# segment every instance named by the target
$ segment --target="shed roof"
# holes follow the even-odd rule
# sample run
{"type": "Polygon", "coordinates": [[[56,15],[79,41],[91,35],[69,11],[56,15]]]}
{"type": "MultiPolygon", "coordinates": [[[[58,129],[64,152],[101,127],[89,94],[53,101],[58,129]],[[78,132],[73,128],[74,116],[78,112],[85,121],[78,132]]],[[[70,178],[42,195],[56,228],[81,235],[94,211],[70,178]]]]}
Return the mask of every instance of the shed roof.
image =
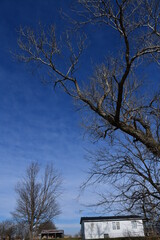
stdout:
{"type": "Polygon", "coordinates": [[[64,233],[64,230],[50,229],[48,230],[42,230],[41,234],[48,234],[51,233],[49,234],[56,233],[64,233]]]}
{"type": "Polygon", "coordinates": [[[120,221],[125,220],[135,219],[138,220],[142,220],[142,217],[137,215],[128,215],[124,216],[105,216],[89,217],[81,217],[80,222],[81,225],[82,221],[93,221],[91,222],[96,221],[101,221],[99,220],[103,221],[108,220],[108,221],[115,220],[122,220],[120,221]]]}

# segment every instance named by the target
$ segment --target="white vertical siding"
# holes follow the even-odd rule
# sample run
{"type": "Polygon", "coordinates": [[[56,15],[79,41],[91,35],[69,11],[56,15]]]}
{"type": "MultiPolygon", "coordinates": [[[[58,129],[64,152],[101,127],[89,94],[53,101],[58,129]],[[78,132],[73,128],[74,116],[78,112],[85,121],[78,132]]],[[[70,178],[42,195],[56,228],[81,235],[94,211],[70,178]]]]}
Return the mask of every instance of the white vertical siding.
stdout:
{"type": "Polygon", "coordinates": [[[136,228],[135,229],[134,225],[131,220],[123,220],[119,221],[90,221],[92,222],[87,221],[83,223],[82,224],[82,231],[83,239],[100,239],[105,237],[103,236],[107,233],[110,238],[120,237],[139,236],[144,236],[144,231],[143,224],[142,220],[136,220],[136,225],[135,223],[136,228]],[[113,223],[111,222],[119,222],[120,224],[120,229],[118,229],[119,227],[119,224],[114,224],[114,226],[118,226],[116,229],[113,229],[113,223]]]}

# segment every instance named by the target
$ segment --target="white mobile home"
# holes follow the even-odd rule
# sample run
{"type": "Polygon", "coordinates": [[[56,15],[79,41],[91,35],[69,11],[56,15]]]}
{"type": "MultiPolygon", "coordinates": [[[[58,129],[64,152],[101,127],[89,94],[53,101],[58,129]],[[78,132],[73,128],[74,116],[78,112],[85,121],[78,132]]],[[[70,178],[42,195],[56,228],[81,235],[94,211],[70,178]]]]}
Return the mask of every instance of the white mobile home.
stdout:
{"type": "Polygon", "coordinates": [[[82,239],[84,240],[89,239],[101,239],[108,238],[129,237],[138,237],[136,236],[144,237],[144,232],[143,221],[141,217],[132,215],[130,216],[121,216],[95,217],[82,217],[80,222],[81,226],[82,239]]]}

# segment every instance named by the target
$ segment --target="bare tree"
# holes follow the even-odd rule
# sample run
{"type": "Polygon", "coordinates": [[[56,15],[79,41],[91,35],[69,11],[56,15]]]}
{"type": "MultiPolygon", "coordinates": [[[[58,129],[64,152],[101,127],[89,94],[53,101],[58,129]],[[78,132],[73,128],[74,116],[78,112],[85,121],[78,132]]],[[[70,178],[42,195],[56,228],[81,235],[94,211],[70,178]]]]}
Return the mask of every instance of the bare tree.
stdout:
{"type": "Polygon", "coordinates": [[[117,139],[116,145],[111,148],[102,148],[88,154],[88,160],[92,163],[89,172],[88,171],[89,176],[82,186],[82,189],[97,184],[99,200],[90,205],[97,208],[98,211],[109,212],[114,210],[114,214],[119,214],[123,212],[126,212],[143,215],[147,222],[152,226],[156,226],[159,221],[160,205],[160,178],[160,158],[154,155],[145,147],[139,142],[133,142],[129,137],[124,137],[123,140],[117,139]]]}
{"type": "Polygon", "coordinates": [[[84,79],[85,87],[82,87],[81,80],[76,77],[75,70],[84,47],[84,38],[79,39],[76,50],[75,43],[71,44],[68,32],[66,39],[66,45],[70,53],[70,57],[59,66],[56,61],[60,54],[67,56],[66,49],[63,49],[56,38],[55,30],[54,26],[45,31],[41,26],[39,34],[28,28],[20,29],[20,36],[18,40],[18,44],[21,50],[18,55],[19,60],[26,62],[34,62],[44,66],[48,69],[49,75],[54,81],[54,84],[60,84],[66,93],[83,103],[95,114],[96,118],[95,122],[91,121],[91,129],[98,134],[99,137],[105,137],[114,133],[117,129],[131,136],[137,141],[142,142],[155,156],[160,156],[160,139],[159,135],[160,117],[160,110],[159,87],[155,93],[148,92],[146,97],[142,98],[145,91],[145,79],[143,83],[137,78],[136,74],[137,70],[143,69],[146,60],[153,61],[159,64],[159,60],[160,46],[159,42],[160,32],[160,21],[159,16],[160,6],[159,1],[139,0],[125,0],[121,1],[101,0],[96,1],[92,0],[79,0],[82,10],[81,15],[82,21],[78,23],[75,21],[76,26],[82,26],[89,23],[96,24],[100,23],[105,25],[106,29],[113,28],[119,34],[120,38],[119,52],[116,57],[111,58],[107,57],[108,62],[97,67],[89,84],[88,79],[84,79]],[[141,83],[143,86],[143,94],[140,87],[139,87],[141,83]],[[66,63],[68,63],[68,68],[66,68],[66,63]]]}
{"type": "Polygon", "coordinates": [[[5,220],[5,221],[0,222],[0,235],[1,239],[5,239],[6,237],[10,239],[9,240],[13,239],[15,235],[16,231],[16,225],[13,221],[9,220],[5,220]]]}
{"type": "Polygon", "coordinates": [[[38,233],[41,233],[43,229],[44,230],[56,229],[56,228],[55,224],[51,221],[48,221],[41,223],[38,228],[38,233]]]}
{"type": "Polygon", "coordinates": [[[18,183],[16,188],[17,196],[17,205],[15,210],[12,214],[15,219],[19,222],[25,223],[28,227],[29,231],[29,236],[30,240],[34,239],[33,238],[33,234],[36,233],[38,226],[43,222],[51,220],[55,217],[60,214],[59,204],[58,206],[57,200],[60,194],[61,178],[59,174],[54,170],[52,165],[46,166],[43,178],[39,178],[41,177],[39,173],[40,173],[39,164],[32,162],[26,171],[25,177],[18,183]]]}
{"type": "MultiPolygon", "coordinates": [[[[80,38],[79,41],[71,41],[69,31],[66,35],[65,48],[59,42],[55,32],[55,27],[53,26],[48,30],[41,27],[39,33],[29,28],[20,28],[18,43],[20,50],[17,56],[20,61],[25,62],[33,62],[44,67],[50,79],[52,79],[55,86],[59,84],[67,94],[81,103],[87,111],[87,118],[84,122],[88,131],[97,139],[110,139],[114,147],[117,142],[117,135],[121,138],[121,146],[115,150],[119,152],[116,155],[110,154],[106,151],[104,156],[98,151],[99,160],[94,162],[91,174],[91,179],[97,175],[97,181],[114,180],[114,185],[116,189],[122,191],[111,199],[113,204],[115,198],[119,202],[123,200],[133,199],[134,204],[141,199],[142,188],[146,196],[150,197],[158,204],[160,197],[159,178],[160,136],[160,87],[152,88],[152,82],[150,88],[146,88],[146,79],[139,79],[138,73],[148,67],[147,64],[152,63],[159,71],[160,43],[160,0],[96,0],[79,0],[78,21],[74,18],[74,29],[78,29],[92,23],[95,27],[99,24],[104,25],[106,30],[113,29],[119,37],[119,42],[117,54],[113,53],[113,57],[107,56],[107,61],[96,67],[90,79],[79,79],[80,74],[76,77],[76,72],[80,57],[84,49],[85,43],[85,38],[80,38]],[[65,57],[58,60],[57,62],[57,58],[62,55],[65,57]],[[61,60],[61,65],[57,64],[61,60]],[[119,149],[122,149],[121,155],[119,149]],[[68,54],[66,51],[67,46],[68,54]]],[[[104,196],[104,204],[107,198],[104,196]]],[[[112,37],[112,30],[109,35],[112,37]]],[[[154,83],[154,74],[152,81],[154,83]]]]}
{"type": "Polygon", "coordinates": [[[15,236],[14,238],[17,239],[19,239],[23,240],[21,239],[25,240],[23,239],[28,240],[29,238],[29,232],[28,225],[24,222],[20,221],[22,222],[18,221],[20,222],[16,222],[15,227],[16,227],[15,236]]]}

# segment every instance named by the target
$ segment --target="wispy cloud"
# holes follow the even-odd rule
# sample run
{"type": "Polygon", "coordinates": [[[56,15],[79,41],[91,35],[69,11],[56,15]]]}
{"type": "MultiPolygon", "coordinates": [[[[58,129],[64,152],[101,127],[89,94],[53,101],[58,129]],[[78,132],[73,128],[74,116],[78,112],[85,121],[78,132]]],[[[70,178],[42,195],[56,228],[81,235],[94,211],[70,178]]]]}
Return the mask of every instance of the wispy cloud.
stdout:
{"type": "MultiPolygon", "coordinates": [[[[11,0],[1,1],[0,14],[0,33],[1,37],[0,42],[0,53],[1,51],[0,64],[0,139],[0,219],[8,218],[16,205],[16,195],[14,189],[16,184],[24,175],[25,170],[30,162],[36,160],[44,167],[46,163],[53,162],[57,170],[62,173],[64,181],[64,193],[59,201],[62,209],[62,213],[55,221],[57,225],[72,232],[77,232],[82,211],[85,213],[80,201],[77,197],[79,194],[79,187],[85,177],[85,172],[89,167],[84,158],[85,152],[84,148],[90,148],[90,144],[82,137],[83,131],[79,128],[80,117],[73,107],[72,100],[59,89],[54,92],[52,84],[45,86],[41,83],[38,75],[34,76],[29,73],[25,66],[12,60],[9,49],[17,49],[17,37],[15,29],[19,26],[28,25],[35,26],[39,19],[43,19],[46,24],[58,19],[59,29],[63,30],[63,25],[60,25],[61,19],[59,18],[57,9],[62,7],[62,2],[66,11],[68,5],[68,1],[27,1],[15,3],[11,0]]],[[[83,203],[86,203],[92,196],[88,197],[83,196],[83,203]]],[[[82,76],[88,76],[88,68],[85,73],[83,70],[82,76]]]]}
{"type": "Polygon", "coordinates": [[[72,232],[77,231],[79,227],[80,211],[81,207],[80,203],[77,199],[79,192],[79,187],[84,177],[83,170],[87,169],[87,164],[84,159],[84,147],[85,143],[81,135],[81,131],[78,126],[77,113],[74,113],[74,109],[70,108],[70,103],[65,100],[59,102],[58,96],[53,94],[50,88],[46,88],[31,78],[28,82],[28,76],[20,72],[14,74],[0,68],[0,79],[8,82],[2,82],[1,88],[6,90],[1,92],[0,113],[2,117],[0,119],[0,130],[1,134],[0,143],[0,161],[1,165],[0,172],[1,179],[0,184],[0,190],[1,194],[0,201],[0,219],[8,218],[15,207],[16,203],[16,196],[14,189],[16,184],[24,175],[25,169],[31,161],[36,160],[44,167],[47,162],[53,162],[57,170],[62,173],[64,193],[59,201],[62,209],[62,213],[55,222],[63,221],[63,226],[72,232]],[[65,222],[67,221],[73,221],[71,225],[65,222]]]}

